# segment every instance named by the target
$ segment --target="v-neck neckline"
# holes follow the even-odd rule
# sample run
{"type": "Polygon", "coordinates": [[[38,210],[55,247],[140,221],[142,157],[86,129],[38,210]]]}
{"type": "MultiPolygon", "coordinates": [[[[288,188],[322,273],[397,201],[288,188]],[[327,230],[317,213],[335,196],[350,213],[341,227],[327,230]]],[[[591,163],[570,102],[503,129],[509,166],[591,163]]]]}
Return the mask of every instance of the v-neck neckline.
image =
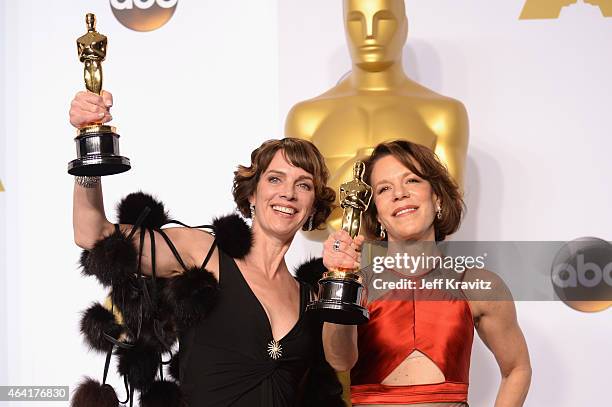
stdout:
{"type": "Polygon", "coordinates": [[[303,307],[304,307],[303,300],[303,283],[294,278],[294,280],[298,282],[298,289],[299,301],[298,318],[292,327],[284,336],[277,340],[274,337],[270,319],[263,305],[252,289],[234,258],[228,256],[232,261],[239,275],[241,280],[260,310],[260,314],[266,324],[270,338],[278,343],[280,343],[290,336],[295,331],[302,319],[303,307]]]}

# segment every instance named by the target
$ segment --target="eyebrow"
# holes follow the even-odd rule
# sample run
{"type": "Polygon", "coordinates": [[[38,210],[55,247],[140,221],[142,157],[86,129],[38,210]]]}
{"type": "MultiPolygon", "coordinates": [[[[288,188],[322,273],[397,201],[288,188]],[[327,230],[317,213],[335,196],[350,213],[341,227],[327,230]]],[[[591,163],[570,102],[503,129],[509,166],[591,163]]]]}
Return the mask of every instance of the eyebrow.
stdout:
{"type": "MultiPolygon", "coordinates": [[[[408,170],[403,173],[402,172],[401,178],[403,178],[410,175],[414,175],[418,176],[418,175],[409,170],[408,170]]],[[[386,179],[381,180],[373,185],[376,187],[381,184],[386,183],[390,183],[392,182],[386,179]]]]}
{"type": "MultiPolygon", "coordinates": [[[[284,171],[276,170],[269,170],[265,172],[264,175],[269,174],[276,174],[285,176],[287,175],[284,171]]],[[[310,175],[302,175],[297,178],[297,181],[305,179],[308,180],[315,182],[314,181],[313,177],[310,175]]]]}
{"type": "MultiPolygon", "coordinates": [[[[381,10],[377,10],[374,14],[373,17],[380,16],[380,15],[392,17],[396,17],[394,12],[390,9],[379,9],[381,10]]],[[[367,15],[358,9],[354,9],[356,10],[351,10],[347,11],[347,15],[346,13],[347,18],[360,17],[364,17],[367,15]]]]}

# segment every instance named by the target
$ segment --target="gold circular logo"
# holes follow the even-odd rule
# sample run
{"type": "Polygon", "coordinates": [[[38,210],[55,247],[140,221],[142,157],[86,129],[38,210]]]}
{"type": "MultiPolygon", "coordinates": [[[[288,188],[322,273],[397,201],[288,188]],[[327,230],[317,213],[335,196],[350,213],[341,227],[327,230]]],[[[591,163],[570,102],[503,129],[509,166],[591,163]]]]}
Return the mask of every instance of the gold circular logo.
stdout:
{"type": "Polygon", "coordinates": [[[174,13],[178,4],[178,0],[110,0],[111,9],[118,21],[127,28],[137,31],[144,32],[156,30],[164,25],[170,20],[174,13]]]}
{"type": "Polygon", "coordinates": [[[584,312],[600,312],[612,306],[612,245],[602,239],[591,237],[584,237],[568,242],[562,247],[554,258],[551,270],[551,278],[554,290],[559,299],[573,309],[584,312]]]}

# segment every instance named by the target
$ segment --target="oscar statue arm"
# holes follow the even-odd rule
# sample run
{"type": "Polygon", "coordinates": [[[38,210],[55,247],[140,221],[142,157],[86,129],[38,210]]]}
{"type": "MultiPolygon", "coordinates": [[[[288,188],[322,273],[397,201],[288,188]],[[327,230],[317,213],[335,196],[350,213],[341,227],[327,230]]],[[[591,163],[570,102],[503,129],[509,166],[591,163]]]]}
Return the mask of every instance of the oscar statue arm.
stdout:
{"type": "Polygon", "coordinates": [[[437,139],[435,152],[443,163],[444,163],[462,191],[464,186],[464,178],[469,137],[469,124],[467,112],[463,104],[459,101],[451,99],[446,102],[445,113],[442,120],[437,123],[442,123],[442,125],[431,123],[437,134],[437,139]]]}

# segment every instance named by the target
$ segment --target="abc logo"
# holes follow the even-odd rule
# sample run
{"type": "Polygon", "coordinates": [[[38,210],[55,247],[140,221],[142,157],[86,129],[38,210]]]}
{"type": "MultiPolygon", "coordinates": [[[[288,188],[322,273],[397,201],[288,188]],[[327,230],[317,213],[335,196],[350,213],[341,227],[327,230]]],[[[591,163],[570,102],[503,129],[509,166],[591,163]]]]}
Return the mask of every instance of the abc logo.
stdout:
{"type": "Polygon", "coordinates": [[[597,264],[592,262],[585,262],[584,254],[577,254],[577,267],[565,262],[554,267],[552,276],[554,284],[562,288],[575,288],[579,286],[588,287],[595,287],[603,281],[612,287],[612,263],[608,263],[603,269],[597,264]]]}
{"type": "Polygon", "coordinates": [[[130,29],[143,32],[155,30],[159,28],[168,22],[175,12],[179,0],[110,0],[111,8],[115,16],[121,24],[130,29]]]}
{"type": "Polygon", "coordinates": [[[554,290],[559,299],[572,308],[586,312],[594,312],[604,310],[612,304],[612,246],[606,241],[595,238],[582,238],[566,243],[556,255],[551,268],[551,278],[554,290]]]}

